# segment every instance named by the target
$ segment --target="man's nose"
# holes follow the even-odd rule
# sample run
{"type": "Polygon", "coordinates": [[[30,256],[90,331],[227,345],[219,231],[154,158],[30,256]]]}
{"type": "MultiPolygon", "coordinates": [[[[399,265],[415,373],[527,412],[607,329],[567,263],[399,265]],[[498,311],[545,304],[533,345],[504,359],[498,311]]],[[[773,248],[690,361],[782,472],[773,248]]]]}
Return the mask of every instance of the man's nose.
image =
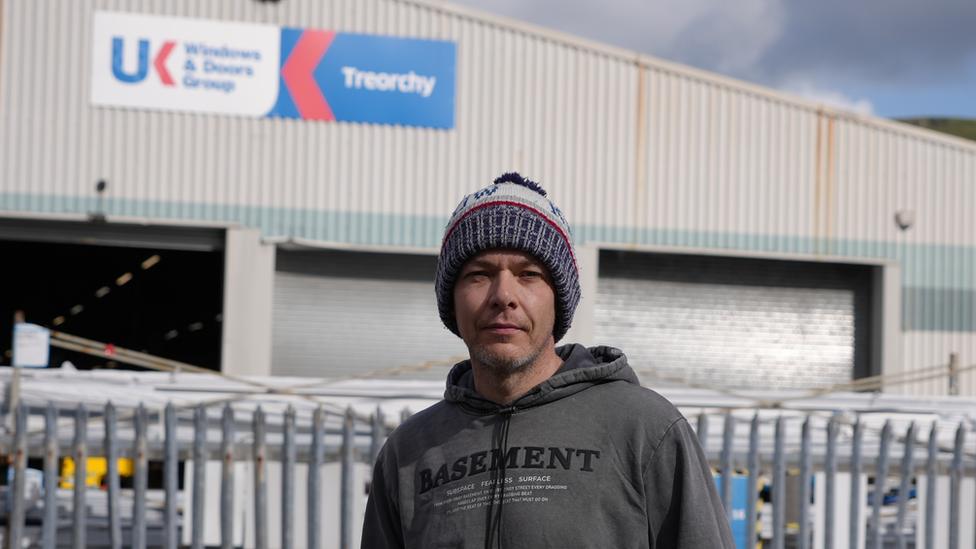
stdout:
{"type": "Polygon", "coordinates": [[[506,271],[502,271],[496,276],[492,286],[492,291],[491,295],[492,305],[502,308],[515,307],[517,300],[517,282],[514,275],[506,271]]]}

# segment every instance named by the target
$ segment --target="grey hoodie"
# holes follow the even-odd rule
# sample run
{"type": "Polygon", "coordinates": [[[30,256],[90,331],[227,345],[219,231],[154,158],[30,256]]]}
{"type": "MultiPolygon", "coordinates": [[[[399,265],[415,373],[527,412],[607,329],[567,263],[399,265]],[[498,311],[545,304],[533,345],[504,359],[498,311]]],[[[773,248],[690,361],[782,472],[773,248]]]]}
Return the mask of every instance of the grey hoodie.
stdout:
{"type": "Polygon", "coordinates": [[[639,385],[637,377],[618,348],[569,345],[556,349],[565,363],[555,375],[509,403],[498,405],[475,393],[470,361],[457,364],[450,373],[444,400],[408,419],[390,435],[376,462],[362,538],[362,549],[407,548],[429,549],[440,548],[735,548],[732,536],[712,477],[694,432],[678,411],[660,395],[639,385]]]}

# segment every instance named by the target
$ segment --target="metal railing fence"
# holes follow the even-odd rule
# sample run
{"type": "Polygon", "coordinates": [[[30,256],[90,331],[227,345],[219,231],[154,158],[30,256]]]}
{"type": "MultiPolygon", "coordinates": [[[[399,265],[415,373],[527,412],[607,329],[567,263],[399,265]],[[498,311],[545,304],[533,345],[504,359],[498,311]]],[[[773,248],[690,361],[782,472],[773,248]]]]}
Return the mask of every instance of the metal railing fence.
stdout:
{"type": "MultiPolygon", "coordinates": [[[[357,528],[353,513],[354,463],[373,463],[389,429],[379,411],[365,422],[349,409],[342,415],[321,407],[298,412],[291,406],[272,421],[260,407],[252,412],[202,404],[181,409],[171,404],[162,410],[117,409],[110,403],[103,408],[30,408],[22,402],[16,411],[14,436],[8,445],[12,470],[7,518],[8,547],[24,537],[27,458],[42,458],[46,488],[54,485],[61,456],[71,456],[75,464],[70,522],[70,548],[79,549],[89,545],[90,509],[87,464],[90,457],[106,457],[105,487],[109,547],[145,549],[149,544],[147,499],[150,462],[162,462],[164,499],[161,513],[162,548],[177,549],[183,528],[189,528],[190,547],[203,549],[207,490],[219,491],[221,549],[239,546],[233,535],[246,527],[255,549],[320,549],[335,542],[344,549],[351,548],[357,528]],[[328,462],[341,463],[338,532],[322,532],[323,497],[321,467],[328,462]],[[235,475],[235,464],[243,460],[253,467],[253,493],[244,503],[253,509],[253,522],[245,525],[235,520],[235,484],[244,481],[235,475]],[[280,483],[281,540],[269,540],[269,482],[280,483]],[[182,491],[191,502],[189,516],[180,516],[179,462],[192,462],[192,480],[182,491]],[[132,458],[132,499],[122,499],[117,457],[132,458]],[[305,502],[296,498],[296,466],[307,465],[305,502]],[[220,461],[220,479],[207,477],[206,461],[220,461]],[[296,536],[295,516],[306,514],[306,535],[296,536]],[[269,462],[280,463],[281,479],[269,479],[269,462]]],[[[923,426],[914,415],[893,411],[862,414],[771,409],[702,410],[696,419],[699,437],[717,477],[729,521],[745,521],[744,540],[761,540],[773,549],[918,547],[959,549],[964,531],[972,538],[976,502],[962,499],[962,485],[975,462],[968,422],[937,417],[923,426]],[[743,497],[735,478],[746,479],[743,497]],[[733,503],[737,495],[746,502],[742,508],[733,503]],[[760,493],[760,480],[772,490],[760,493]],[[764,514],[770,522],[758,524],[764,514]]],[[[57,490],[45,489],[40,547],[50,549],[59,546],[57,490]]]]}
{"type": "Polygon", "coordinates": [[[809,549],[892,548],[959,549],[964,538],[976,540],[976,502],[962,497],[964,481],[972,477],[974,457],[968,422],[938,418],[921,427],[912,414],[892,411],[857,414],[817,413],[770,409],[753,410],[741,409],[709,414],[703,410],[697,419],[699,438],[714,469],[729,520],[745,520],[743,540],[763,540],[763,547],[809,549]],[[741,509],[733,509],[732,479],[738,476],[746,478],[747,493],[741,509]],[[759,481],[764,478],[771,488],[763,505],[759,505],[759,481]],[[759,536],[760,508],[770,505],[765,517],[772,522],[761,526],[766,535],[759,536]],[[722,425],[721,438],[709,426],[720,421],[722,425]],[[721,440],[719,448],[708,448],[709,441],[721,440]]]}
{"type": "Polygon", "coordinates": [[[212,415],[204,404],[182,410],[171,404],[161,411],[151,411],[142,406],[120,415],[111,402],[98,411],[79,406],[73,410],[58,410],[52,403],[43,409],[30,408],[21,401],[16,411],[10,465],[13,470],[7,514],[7,548],[22,549],[26,512],[25,483],[28,457],[43,458],[45,483],[41,539],[42,549],[58,547],[58,521],[57,485],[60,481],[58,467],[61,456],[69,456],[74,460],[73,499],[70,513],[71,549],[81,549],[90,545],[87,539],[91,492],[87,479],[88,457],[105,457],[106,469],[102,483],[107,494],[108,548],[121,549],[124,541],[118,457],[133,459],[131,518],[125,525],[129,547],[147,549],[147,503],[149,462],[163,462],[162,548],[175,549],[180,545],[180,529],[190,527],[192,549],[203,549],[207,489],[206,462],[212,458],[220,459],[222,475],[218,483],[220,495],[220,546],[225,549],[234,547],[235,491],[235,462],[250,459],[253,470],[253,500],[245,503],[253,507],[253,538],[256,549],[268,549],[268,483],[280,480],[268,478],[269,461],[281,462],[281,541],[273,547],[295,549],[294,517],[299,507],[295,497],[296,465],[299,461],[308,465],[305,509],[308,528],[304,548],[320,549],[324,546],[321,528],[322,492],[321,466],[329,462],[342,461],[341,480],[339,548],[350,549],[353,542],[353,462],[375,459],[388,430],[377,413],[369,423],[357,418],[351,407],[341,416],[320,406],[298,422],[295,409],[289,406],[280,423],[271,424],[260,406],[249,415],[236,410],[228,403],[222,407],[219,422],[219,450],[210,436],[212,415]],[[179,462],[188,460],[193,462],[192,486],[183,486],[192,499],[191,516],[180,516],[179,462]],[[100,441],[93,437],[88,423],[101,419],[104,427],[100,441]],[[73,423],[73,438],[61,437],[68,422],[73,423]],[[125,443],[120,442],[120,431],[127,435],[125,443]],[[269,434],[276,440],[269,445],[269,434]]]}

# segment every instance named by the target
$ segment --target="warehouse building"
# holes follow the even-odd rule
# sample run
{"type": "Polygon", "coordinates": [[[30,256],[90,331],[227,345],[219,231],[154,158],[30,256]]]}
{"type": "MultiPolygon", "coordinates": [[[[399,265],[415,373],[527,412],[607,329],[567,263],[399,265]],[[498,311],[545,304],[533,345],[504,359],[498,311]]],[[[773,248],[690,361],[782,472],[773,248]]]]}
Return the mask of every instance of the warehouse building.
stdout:
{"type": "Polygon", "coordinates": [[[944,394],[951,389],[944,371],[954,355],[958,393],[976,395],[976,376],[964,368],[976,360],[976,143],[895,122],[834,110],[784,93],[459,6],[423,0],[302,0],[177,3],[42,0],[3,3],[0,49],[0,254],[3,258],[0,323],[22,308],[30,321],[84,337],[237,374],[345,376],[412,366],[403,376],[440,377],[465,348],[438,321],[431,285],[443,226],[458,200],[506,171],[517,170],[545,187],[573,225],[585,293],[567,341],[621,346],[648,383],[687,383],[729,388],[821,388],[881,374],[911,381],[885,387],[890,392],[944,394]]]}

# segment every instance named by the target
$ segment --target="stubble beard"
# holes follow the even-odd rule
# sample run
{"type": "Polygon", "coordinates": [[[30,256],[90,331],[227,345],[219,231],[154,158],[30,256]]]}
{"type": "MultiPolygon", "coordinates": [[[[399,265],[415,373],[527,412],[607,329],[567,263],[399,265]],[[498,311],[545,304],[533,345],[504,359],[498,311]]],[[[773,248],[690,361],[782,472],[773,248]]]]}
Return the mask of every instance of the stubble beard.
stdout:
{"type": "Polygon", "coordinates": [[[517,377],[523,375],[529,371],[546,349],[552,334],[551,328],[546,337],[542,338],[537,346],[524,355],[511,357],[493,351],[485,345],[479,345],[469,348],[469,353],[472,361],[480,366],[486,374],[497,379],[502,379],[510,377],[517,377]]]}
{"type": "Polygon", "coordinates": [[[545,347],[545,341],[543,344],[528,354],[520,357],[511,357],[503,356],[488,349],[483,346],[479,346],[470,350],[471,359],[493,375],[503,377],[518,374],[525,370],[538,359],[541,355],[545,347]]]}

